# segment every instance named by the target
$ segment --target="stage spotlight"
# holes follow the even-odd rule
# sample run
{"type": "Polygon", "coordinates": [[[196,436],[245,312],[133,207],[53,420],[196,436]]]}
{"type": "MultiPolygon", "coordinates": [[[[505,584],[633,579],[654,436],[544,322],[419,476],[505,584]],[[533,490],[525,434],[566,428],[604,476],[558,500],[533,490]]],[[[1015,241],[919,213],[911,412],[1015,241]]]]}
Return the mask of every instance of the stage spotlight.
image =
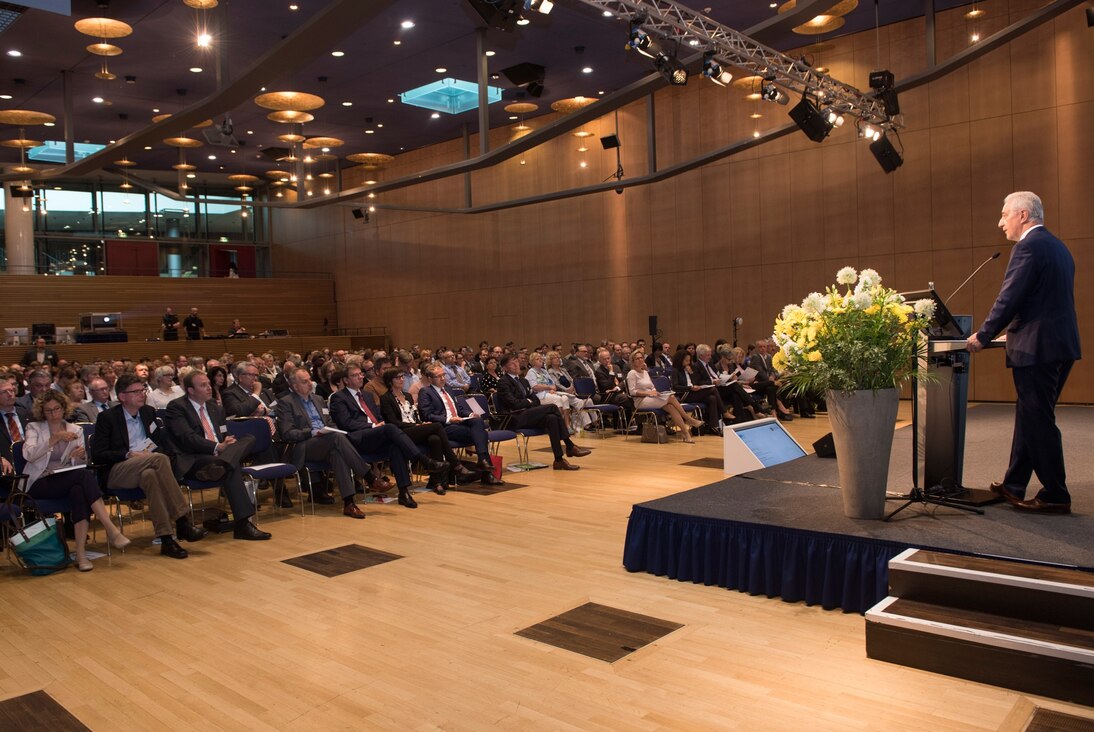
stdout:
{"type": "Polygon", "coordinates": [[[548,14],[552,11],[554,4],[551,0],[525,0],[525,10],[533,11],[537,11],[543,14],[548,14]]]}
{"type": "Polygon", "coordinates": [[[707,52],[704,57],[703,69],[702,74],[713,82],[721,86],[726,86],[731,82],[733,77],[731,73],[724,71],[720,65],[713,58],[714,52],[707,52]]]}
{"type": "Polygon", "coordinates": [[[788,104],[789,100],[789,96],[774,84],[766,81],[761,88],[761,98],[766,101],[777,103],[784,106],[788,104]]]}
{"type": "Polygon", "coordinates": [[[904,163],[902,157],[886,136],[881,136],[869,145],[870,150],[878,162],[886,174],[894,171],[904,163]]]}
{"type": "Polygon", "coordinates": [[[626,47],[629,50],[634,50],[650,58],[654,58],[652,45],[652,40],[648,34],[641,30],[639,20],[631,25],[629,40],[626,47]]]}
{"type": "Polygon", "coordinates": [[[862,136],[864,139],[876,142],[881,138],[881,130],[867,124],[862,129],[862,136]]]}
{"type": "Polygon", "coordinates": [[[825,112],[825,116],[829,123],[836,127],[841,127],[845,121],[844,115],[833,108],[830,108],[825,112]]]}
{"type": "Polygon", "coordinates": [[[682,63],[677,59],[664,53],[660,53],[655,59],[655,67],[672,85],[681,86],[688,84],[688,74],[686,69],[682,63]]]}
{"type": "Polygon", "coordinates": [[[823,142],[834,126],[827,118],[807,96],[803,95],[800,102],[790,110],[789,116],[810,139],[818,143],[823,142]]]}

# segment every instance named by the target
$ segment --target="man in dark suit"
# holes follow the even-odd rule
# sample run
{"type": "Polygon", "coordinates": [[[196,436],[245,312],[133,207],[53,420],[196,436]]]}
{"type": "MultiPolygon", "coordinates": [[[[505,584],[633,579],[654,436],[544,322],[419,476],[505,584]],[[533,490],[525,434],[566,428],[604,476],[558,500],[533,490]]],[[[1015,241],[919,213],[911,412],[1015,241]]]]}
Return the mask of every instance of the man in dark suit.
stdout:
{"type": "Polygon", "coordinates": [[[15,376],[3,375],[0,379],[0,462],[3,474],[10,474],[14,472],[13,466],[14,462],[12,446],[14,442],[21,442],[25,440],[26,426],[30,415],[29,411],[16,404],[17,385],[15,376]]]}
{"type": "Polygon", "coordinates": [[[444,483],[449,468],[446,463],[434,460],[422,452],[401,429],[380,419],[379,408],[371,396],[364,391],[364,376],[360,367],[351,363],[346,369],[343,381],[345,388],[333,394],[330,403],[331,416],[338,428],[346,431],[349,442],[361,453],[372,455],[382,455],[387,458],[396,480],[400,505],[415,509],[417,505],[409,491],[412,481],[407,462],[416,461],[430,474],[431,479],[444,483]]]}
{"type": "Polygon", "coordinates": [[[222,391],[221,395],[224,411],[228,417],[271,417],[276,400],[268,389],[261,389],[259,379],[260,373],[257,367],[249,361],[244,360],[235,364],[233,369],[234,383],[222,391]]]}
{"type": "Polygon", "coordinates": [[[124,374],[115,382],[120,404],[99,414],[91,441],[90,459],[106,472],[106,485],[119,489],[142,488],[148,500],[148,509],[156,536],[161,540],[161,555],[183,560],[189,553],[175,541],[172,531],[181,539],[192,542],[202,539],[208,532],[194,525],[189,518],[189,507],[173,472],[170,456],[173,449],[168,436],[156,417],[156,410],[146,405],[147,391],[142,381],[133,374],[124,374]]]}
{"type": "Polygon", "coordinates": [[[623,370],[612,360],[611,355],[606,349],[601,349],[597,355],[598,363],[594,372],[596,383],[596,394],[593,401],[597,404],[609,404],[619,406],[623,412],[624,424],[628,424],[635,407],[632,398],[626,393],[623,370]]]}
{"type": "Polygon", "coordinates": [[[27,388],[25,393],[16,399],[16,404],[22,407],[29,413],[34,400],[48,389],[52,383],[53,378],[48,369],[38,369],[30,373],[26,379],[27,388]]]}
{"type": "Polygon", "coordinates": [[[544,429],[548,434],[554,456],[553,470],[580,470],[578,466],[570,464],[563,456],[563,442],[566,457],[582,457],[589,454],[589,450],[576,446],[570,439],[560,410],[554,405],[542,405],[532,391],[528,381],[520,376],[520,363],[516,354],[503,355],[500,363],[503,373],[499,380],[495,399],[498,410],[510,416],[509,429],[531,428],[544,429]]]}
{"type": "Polygon", "coordinates": [[[58,357],[56,351],[48,347],[45,338],[40,337],[36,340],[35,347],[27,350],[22,358],[21,363],[24,366],[28,366],[35,361],[54,368],[58,365],[58,357]]]}
{"type": "Polygon", "coordinates": [[[229,434],[223,409],[212,400],[212,387],[207,375],[200,371],[191,371],[183,379],[182,385],[187,395],[170,401],[166,409],[166,426],[176,448],[177,470],[187,479],[208,482],[220,482],[228,498],[234,520],[233,533],[235,539],[250,540],[268,540],[272,535],[255,527],[251,519],[255,512],[255,506],[245,486],[241,464],[250,454],[254,445],[254,437],[247,435],[238,439],[229,434]]]}
{"type": "Polygon", "coordinates": [[[594,366],[591,360],[592,356],[588,344],[579,344],[574,354],[566,360],[565,367],[572,378],[595,378],[594,370],[594,366]]]}
{"type": "MultiPolygon", "coordinates": [[[[364,476],[370,468],[344,434],[337,432],[325,432],[324,428],[333,427],[327,404],[314,393],[310,376],[306,369],[300,368],[290,374],[288,380],[291,391],[280,398],[277,407],[277,418],[279,433],[285,442],[292,444],[291,462],[301,471],[306,461],[327,461],[331,463],[343,502],[343,514],[354,519],[364,519],[365,515],[355,503],[356,488],[353,474],[364,476]]],[[[329,497],[314,495],[316,503],[333,503],[329,497]]]]}
{"type": "Polygon", "coordinates": [[[1043,204],[1034,193],[1022,191],[1006,196],[998,226],[1014,244],[1002,286],[991,310],[978,332],[968,338],[968,350],[975,354],[1006,328],[1006,366],[1011,369],[1016,392],[1016,415],[1010,462],[1002,483],[993,483],[991,488],[1019,510],[1049,513],[1070,513],[1071,498],[1067,488],[1061,436],[1055,422],[1054,409],[1075,360],[1082,358],[1074,299],[1074,261],[1066,246],[1043,226],[1043,204]],[[1029,481],[1035,472],[1043,488],[1031,500],[1024,500],[1029,481]]]}
{"type": "Polygon", "coordinates": [[[503,482],[494,476],[489,451],[487,430],[483,419],[473,414],[465,402],[461,409],[459,404],[446,389],[446,369],[434,364],[426,369],[423,375],[424,383],[418,394],[418,411],[422,420],[442,424],[449,439],[460,444],[473,443],[478,461],[477,466],[481,472],[481,482],[485,484],[499,484],[503,482]]]}

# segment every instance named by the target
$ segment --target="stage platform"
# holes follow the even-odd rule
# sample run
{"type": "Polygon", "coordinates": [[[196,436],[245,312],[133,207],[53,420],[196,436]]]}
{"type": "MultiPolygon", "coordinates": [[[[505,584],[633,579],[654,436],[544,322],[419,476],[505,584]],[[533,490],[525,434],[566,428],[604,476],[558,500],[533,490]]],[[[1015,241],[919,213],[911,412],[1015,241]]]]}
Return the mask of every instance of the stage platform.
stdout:
{"type": "MultiPolygon", "coordinates": [[[[911,505],[890,522],[848,519],[842,515],[837,462],[811,455],[777,466],[741,475],[633,507],[624,550],[624,568],[705,584],[861,613],[888,595],[888,559],[911,546],[968,555],[1000,557],[1094,570],[1094,451],[1089,450],[1094,432],[1094,407],[1057,407],[1057,421],[1063,434],[1073,512],[1070,516],[1023,515],[1004,503],[986,506],[983,516],[944,507],[911,505]]],[[[984,488],[1002,476],[1009,452],[1014,414],[1013,405],[985,404],[969,408],[964,479],[966,487],[984,488]]],[[[911,484],[911,428],[896,431],[887,490],[905,494],[911,484]]],[[[1034,478],[1029,495],[1034,496],[1037,484],[1034,478]]]]}

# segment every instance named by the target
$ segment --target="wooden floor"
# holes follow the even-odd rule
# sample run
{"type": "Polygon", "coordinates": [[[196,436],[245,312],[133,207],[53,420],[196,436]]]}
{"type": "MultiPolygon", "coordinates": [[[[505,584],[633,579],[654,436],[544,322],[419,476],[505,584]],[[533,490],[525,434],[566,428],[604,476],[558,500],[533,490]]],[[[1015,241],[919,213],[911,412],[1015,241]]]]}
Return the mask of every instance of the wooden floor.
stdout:
{"type": "MultiPolygon", "coordinates": [[[[344,518],[330,506],[319,506],[316,517],[262,510],[262,527],[274,533],[272,542],[248,543],[217,535],[193,546],[186,562],[161,558],[149,542],[149,524],[134,527],[135,542],[123,557],[97,560],[95,571],[34,578],[0,568],[0,700],[43,689],[92,730],[546,729],[994,730],[1002,723],[1020,695],[1008,691],[866,659],[863,617],[624,571],[620,561],[630,505],[719,480],[720,470],[678,466],[694,459],[720,456],[721,440],[703,436],[694,446],[584,437],[579,443],[595,449],[576,474],[541,470],[518,475],[525,487],[493,495],[420,495],[418,510],[369,504],[365,522],[344,518]],[[516,635],[518,631],[590,602],[684,626],[612,664],[516,635]],[[355,543],[401,557],[330,578],[282,560],[355,543]]],[[[829,429],[825,417],[788,424],[805,447],[829,429]]]]}

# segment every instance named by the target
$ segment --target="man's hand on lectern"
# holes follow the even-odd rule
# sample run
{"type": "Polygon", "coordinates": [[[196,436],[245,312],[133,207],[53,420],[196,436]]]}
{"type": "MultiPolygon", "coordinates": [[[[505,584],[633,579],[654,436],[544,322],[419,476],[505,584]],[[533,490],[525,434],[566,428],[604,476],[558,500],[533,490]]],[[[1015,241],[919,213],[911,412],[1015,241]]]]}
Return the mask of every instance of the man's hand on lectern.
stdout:
{"type": "Polygon", "coordinates": [[[967,348],[968,352],[973,353],[980,352],[983,348],[983,346],[975,334],[974,334],[967,339],[967,348]]]}

